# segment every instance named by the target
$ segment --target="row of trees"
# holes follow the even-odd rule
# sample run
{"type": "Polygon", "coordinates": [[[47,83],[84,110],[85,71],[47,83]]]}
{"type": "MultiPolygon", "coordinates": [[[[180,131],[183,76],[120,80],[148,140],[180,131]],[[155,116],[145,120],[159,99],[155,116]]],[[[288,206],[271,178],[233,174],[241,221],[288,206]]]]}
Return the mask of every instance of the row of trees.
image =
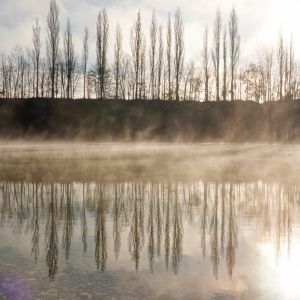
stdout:
{"type": "Polygon", "coordinates": [[[222,22],[219,5],[217,8],[213,28],[212,44],[210,48],[208,25],[204,29],[202,50],[197,58],[185,62],[184,29],[180,8],[176,10],[174,23],[169,13],[165,34],[162,25],[158,26],[155,11],[153,10],[148,40],[142,26],[142,20],[140,10],[130,32],[130,55],[124,51],[121,26],[117,24],[114,47],[114,60],[110,63],[107,58],[108,46],[109,20],[105,8],[99,11],[96,29],[96,61],[88,64],[89,54],[89,30],[85,28],[81,57],[76,53],[72,35],[71,23],[69,19],[63,36],[62,48],[60,48],[60,30],[59,9],[55,0],[50,0],[50,8],[48,13],[47,22],[46,57],[41,57],[41,29],[38,18],[33,26],[33,48],[24,49],[19,45],[15,46],[9,54],[1,53],[0,80],[0,92],[4,98],[44,97],[59,98],[82,98],[150,99],[212,101],[243,99],[262,102],[267,101],[299,98],[299,84],[300,80],[299,63],[294,59],[293,40],[292,36],[288,46],[284,44],[282,35],[280,31],[277,46],[259,46],[253,60],[249,61],[240,59],[240,36],[238,32],[238,20],[234,6],[231,10],[228,24],[222,29],[222,22]]]}

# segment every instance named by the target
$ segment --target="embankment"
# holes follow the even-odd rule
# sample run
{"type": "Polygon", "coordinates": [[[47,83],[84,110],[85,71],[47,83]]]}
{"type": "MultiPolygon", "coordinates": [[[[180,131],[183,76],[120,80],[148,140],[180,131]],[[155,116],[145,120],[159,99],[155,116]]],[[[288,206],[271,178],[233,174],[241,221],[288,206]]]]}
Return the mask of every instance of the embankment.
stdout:
{"type": "Polygon", "coordinates": [[[271,102],[261,104],[250,101],[218,102],[210,102],[147,100],[78,100],[56,99],[0,99],[0,138],[11,140],[15,139],[40,140],[124,141],[213,142],[257,142],[296,143],[300,142],[300,100],[271,102]]]}

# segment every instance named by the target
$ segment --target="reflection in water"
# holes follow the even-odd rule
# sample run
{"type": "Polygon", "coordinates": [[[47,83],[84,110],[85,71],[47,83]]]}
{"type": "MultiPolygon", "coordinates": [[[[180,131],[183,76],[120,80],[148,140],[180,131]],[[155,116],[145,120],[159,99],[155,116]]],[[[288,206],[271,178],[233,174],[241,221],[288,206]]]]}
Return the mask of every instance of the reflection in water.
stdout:
{"type": "Polygon", "coordinates": [[[105,213],[106,199],[104,196],[105,186],[104,184],[98,184],[95,189],[95,215],[96,213],[95,220],[95,257],[96,261],[97,269],[103,271],[105,270],[107,258],[106,225],[106,217],[105,213]]]}
{"type": "Polygon", "coordinates": [[[50,198],[48,211],[47,218],[46,231],[47,249],[47,253],[46,260],[49,271],[49,277],[52,281],[54,278],[57,270],[58,256],[59,253],[58,248],[58,243],[57,222],[61,221],[58,219],[59,214],[57,212],[58,208],[57,197],[57,185],[51,183],[50,188],[50,198]]]}
{"type": "Polygon", "coordinates": [[[79,222],[82,236],[83,255],[89,247],[94,247],[95,264],[98,270],[104,271],[107,265],[108,254],[108,222],[112,223],[112,230],[114,257],[118,260],[122,245],[122,236],[127,234],[128,252],[138,272],[142,251],[147,251],[150,272],[155,272],[155,260],[162,256],[165,260],[165,269],[168,270],[171,262],[174,274],[180,273],[180,265],[184,249],[184,222],[198,228],[200,238],[199,251],[203,258],[209,256],[214,277],[218,278],[219,266],[224,256],[228,277],[232,276],[236,261],[236,250],[238,246],[238,226],[253,224],[256,229],[255,238],[260,242],[273,242],[279,259],[282,244],[287,245],[290,254],[291,248],[292,225],[299,222],[299,211],[298,207],[300,191],[299,186],[280,186],[274,183],[257,182],[249,183],[216,182],[170,183],[137,182],[109,183],[81,183],[75,182],[61,183],[13,182],[5,181],[0,183],[0,206],[1,210],[0,221],[1,227],[10,226],[14,234],[31,233],[32,255],[37,262],[41,245],[41,225],[45,224],[46,263],[49,271],[49,278],[53,280],[57,272],[59,256],[59,236],[62,236],[61,244],[66,260],[70,260],[73,234],[79,222]],[[88,225],[94,221],[94,245],[88,245],[88,225]]]}
{"type": "Polygon", "coordinates": [[[133,199],[133,206],[131,216],[131,221],[129,237],[128,238],[129,250],[132,259],[135,263],[135,268],[138,272],[140,253],[144,244],[144,197],[143,199],[144,193],[144,184],[129,184],[127,188],[128,195],[129,199],[133,199]]]}
{"type": "MultiPolygon", "coordinates": [[[[39,199],[38,188],[36,183],[33,183],[34,188],[34,192],[32,204],[32,217],[31,228],[33,232],[32,239],[32,249],[31,253],[34,257],[36,262],[39,255],[39,240],[40,236],[39,229],[39,199]]],[[[41,199],[43,197],[42,193],[41,195],[41,199]]]]}

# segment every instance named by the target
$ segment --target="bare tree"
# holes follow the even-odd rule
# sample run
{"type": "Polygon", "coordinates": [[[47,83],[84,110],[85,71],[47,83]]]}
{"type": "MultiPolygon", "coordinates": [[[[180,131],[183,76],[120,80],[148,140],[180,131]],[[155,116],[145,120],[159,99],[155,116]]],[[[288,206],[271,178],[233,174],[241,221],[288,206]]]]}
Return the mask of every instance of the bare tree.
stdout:
{"type": "Polygon", "coordinates": [[[294,74],[294,63],[295,65],[294,56],[294,48],[293,35],[291,34],[290,42],[289,53],[289,73],[288,92],[288,96],[290,100],[293,100],[293,90],[292,85],[294,74]]]}
{"type": "Polygon", "coordinates": [[[24,57],[23,50],[22,46],[18,44],[12,49],[11,54],[11,56],[13,68],[12,74],[13,92],[14,90],[13,96],[14,98],[19,97],[19,91],[21,84],[21,71],[24,57]]]}
{"type": "Polygon", "coordinates": [[[51,83],[52,81],[51,63],[51,56],[50,51],[51,53],[50,45],[47,39],[46,42],[46,53],[45,66],[46,72],[45,85],[45,95],[47,98],[50,97],[50,90],[52,91],[51,83]]]}
{"type": "Polygon", "coordinates": [[[31,49],[27,47],[26,50],[26,67],[24,71],[25,71],[25,80],[24,78],[25,84],[24,91],[25,97],[36,97],[36,62],[34,49],[31,49]]]}
{"type": "Polygon", "coordinates": [[[164,49],[162,33],[162,26],[159,26],[159,46],[158,53],[157,70],[157,98],[160,99],[161,89],[162,72],[163,68],[163,57],[164,49]]]}
{"type": "Polygon", "coordinates": [[[99,78],[100,97],[102,100],[105,96],[105,81],[107,70],[107,58],[108,36],[108,31],[109,27],[108,18],[105,8],[103,8],[102,11],[103,12],[99,11],[97,24],[97,42],[96,46],[97,62],[97,74],[99,78]]]}
{"type": "Polygon", "coordinates": [[[40,55],[41,43],[40,34],[41,28],[39,24],[39,20],[37,17],[36,22],[36,23],[37,24],[33,25],[33,41],[34,49],[35,63],[36,81],[36,97],[39,97],[39,73],[40,59],[40,55]]]}
{"type": "Polygon", "coordinates": [[[10,67],[9,66],[11,65],[10,62],[11,61],[10,56],[9,56],[2,52],[1,55],[1,70],[2,88],[2,97],[5,98],[9,98],[10,96],[10,82],[9,78],[10,70],[9,72],[10,67]]]}
{"type": "Polygon", "coordinates": [[[204,74],[204,83],[205,87],[204,94],[204,100],[207,101],[209,100],[209,84],[210,72],[209,68],[210,63],[208,49],[208,27],[206,26],[204,31],[203,42],[202,59],[202,63],[204,74]]]}
{"type": "Polygon", "coordinates": [[[283,77],[284,59],[284,51],[283,42],[282,31],[280,30],[278,39],[277,54],[278,69],[279,75],[279,87],[278,85],[279,93],[279,100],[282,100],[283,98],[283,77]]]}
{"type": "Polygon", "coordinates": [[[140,10],[139,10],[137,15],[137,19],[134,24],[132,28],[131,27],[130,38],[131,45],[132,57],[133,66],[135,77],[135,91],[134,91],[136,100],[138,97],[138,90],[140,73],[141,55],[142,40],[142,36],[141,19],[140,10]]]}
{"type": "Polygon", "coordinates": [[[119,98],[120,80],[121,61],[122,51],[122,31],[120,26],[119,23],[117,24],[115,41],[114,50],[114,67],[115,87],[115,98],[117,99],[119,98]]]}
{"type": "Polygon", "coordinates": [[[183,28],[181,12],[179,8],[178,7],[175,15],[174,30],[174,49],[175,55],[174,60],[175,82],[175,87],[176,101],[179,101],[179,89],[181,76],[183,71],[184,49],[184,28],[183,28]]]}
{"type": "Polygon", "coordinates": [[[267,63],[265,59],[265,51],[266,51],[265,47],[261,46],[259,46],[256,51],[256,67],[255,65],[257,75],[256,82],[256,86],[258,87],[257,92],[257,97],[258,101],[262,101],[263,102],[267,101],[268,85],[268,72],[267,63]]]}
{"type": "Polygon", "coordinates": [[[139,75],[140,73],[139,83],[140,81],[139,90],[139,99],[146,99],[146,38],[144,34],[142,34],[141,56],[140,66],[140,70],[139,75]]]}
{"type": "Polygon", "coordinates": [[[171,81],[172,63],[171,65],[172,58],[171,54],[172,40],[172,34],[171,23],[170,12],[168,17],[167,32],[167,50],[166,54],[167,58],[167,66],[168,84],[168,99],[170,100],[172,99],[171,86],[171,81]]]}
{"type": "Polygon", "coordinates": [[[71,97],[74,98],[76,97],[78,86],[79,88],[79,83],[81,79],[81,66],[78,55],[74,56],[73,67],[73,71],[71,77],[72,75],[71,82],[71,97]]]}
{"type": "Polygon", "coordinates": [[[227,89],[227,38],[226,27],[224,28],[223,39],[223,87],[222,89],[223,101],[226,101],[227,89]]]}
{"type": "Polygon", "coordinates": [[[59,31],[60,27],[59,16],[59,10],[57,5],[56,0],[51,0],[50,3],[50,8],[47,19],[48,29],[48,33],[49,53],[50,61],[51,83],[51,97],[54,98],[56,68],[58,48],[59,44],[59,31]]]}
{"type": "Polygon", "coordinates": [[[288,87],[289,81],[289,53],[288,46],[286,43],[284,53],[284,98],[286,101],[289,97],[288,95],[288,91],[289,85],[288,87]]]}
{"type": "Polygon", "coordinates": [[[156,51],[157,31],[157,23],[155,13],[155,9],[153,9],[152,18],[150,29],[150,43],[149,58],[150,66],[150,76],[151,94],[151,98],[154,99],[155,97],[155,88],[156,74],[155,70],[156,64],[156,51]]]}
{"type": "Polygon", "coordinates": [[[66,67],[67,83],[67,97],[69,100],[72,84],[72,80],[75,67],[75,53],[73,41],[72,39],[71,26],[69,18],[68,17],[66,31],[64,35],[64,54],[66,67]]]}
{"type": "Polygon", "coordinates": [[[266,100],[269,101],[271,100],[273,91],[272,90],[272,82],[273,64],[273,57],[274,59],[273,47],[271,46],[264,46],[262,52],[263,50],[263,57],[265,66],[266,74],[266,100]]]}
{"type": "Polygon", "coordinates": [[[236,67],[238,63],[239,58],[240,46],[240,37],[238,33],[238,21],[234,5],[230,13],[229,28],[229,36],[230,56],[231,76],[231,83],[230,87],[231,97],[231,101],[235,100],[234,99],[234,86],[236,67]]]}
{"type": "Polygon", "coordinates": [[[184,86],[184,90],[183,95],[184,95],[183,99],[187,100],[191,100],[192,98],[193,87],[195,72],[195,63],[193,59],[191,59],[187,64],[185,70],[184,86]]]}
{"type": "MultiPolygon", "coordinates": [[[[125,54],[121,56],[120,65],[120,80],[119,78],[120,86],[120,90],[122,97],[122,99],[126,99],[126,96],[130,93],[130,85],[129,83],[132,71],[131,69],[131,65],[130,56],[127,54],[125,54]]],[[[129,98],[129,97],[127,98],[128,100],[129,98]]]]}
{"type": "Polygon", "coordinates": [[[60,84],[59,75],[60,66],[63,60],[63,54],[62,50],[58,50],[57,61],[56,59],[55,70],[55,97],[58,98],[59,90],[59,88],[61,88],[60,84]]]}
{"type": "Polygon", "coordinates": [[[85,27],[85,33],[83,42],[82,57],[82,61],[83,79],[83,93],[84,91],[83,99],[85,99],[86,85],[86,80],[87,66],[89,51],[88,41],[89,35],[88,29],[89,28],[85,27]]]}
{"type": "Polygon", "coordinates": [[[66,96],[66,72],[67,74],[66,69],[65,57],[62,53],[62,50],[59,50],[58,57],[59,62],[60,80],[61,98],[65,98],[66,96]]]}
{"type": "Polygon", "coordinates": [[[218,6],[216,13],[214,24],[214,32],[213,43],[212,58],[214,69],[214,73],[216,84],[216,101],[220,101],[219,90],[219,77],[220,57],[220,45],[221,29],[222,23],[220,13],[220,7],[218,6]]]}

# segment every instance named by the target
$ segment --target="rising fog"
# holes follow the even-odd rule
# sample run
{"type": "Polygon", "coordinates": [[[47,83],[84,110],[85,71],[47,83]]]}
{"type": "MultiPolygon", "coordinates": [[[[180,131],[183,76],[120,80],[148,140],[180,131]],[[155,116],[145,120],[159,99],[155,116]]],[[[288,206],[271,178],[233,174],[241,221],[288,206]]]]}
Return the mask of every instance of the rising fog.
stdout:
{"type": "Polygon", "coordinates": [[[275,181],[287,183],[297,183],[299,171],[300,159],[299,154],[300,146],[296,145],[240,144],[199,144],[163,143],[159,144],[155,143],[64,143],[28,143],[17,142],[0,145],[0,179],[5,180],[56,181],[128,181],[135,180],[142,181],[207,180],[230,181],[255,181],[260,180],[275,181]]]}

